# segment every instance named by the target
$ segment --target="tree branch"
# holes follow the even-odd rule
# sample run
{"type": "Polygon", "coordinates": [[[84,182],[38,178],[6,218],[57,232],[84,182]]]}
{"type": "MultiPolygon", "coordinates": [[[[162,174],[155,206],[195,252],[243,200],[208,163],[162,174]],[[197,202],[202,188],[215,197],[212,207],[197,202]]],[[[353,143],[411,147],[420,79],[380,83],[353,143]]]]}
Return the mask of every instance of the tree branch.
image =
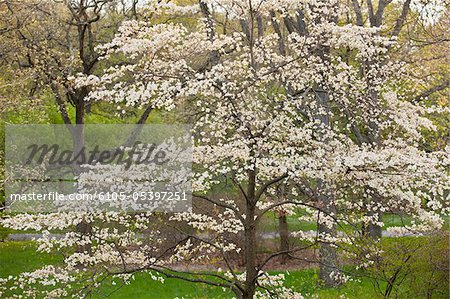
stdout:
{"type": "Polygon", "coordinates": [[[396,24],[391,34],[392,37],[397,36],[399,36],[398,35],[406,20],[406,18],[410,9],[410,6],[411,0],[406,0],[403,5],[401,14],[397,20],[396,19],[396,24]]]}
{"type": "Polygon", "coordinates": [[[255,198],[256,201],[259,200],[259,199],[269,186],[278,182],[288,177],[288,175],[287,173],[282,175],[281,176],[268,181],[262,185],[256,193],[255,198]]]}
{"type": "Polygon", "coordinates": [[[426,90],[419,95],[414,98],[412,102],[413,103],[417,103],[421,101],[422,99],[427,97],[434,93],[445,89],[449,87],[450,85],[450,81],[448,78],[447,80],[438,85],[435,86],[426,90]]]}

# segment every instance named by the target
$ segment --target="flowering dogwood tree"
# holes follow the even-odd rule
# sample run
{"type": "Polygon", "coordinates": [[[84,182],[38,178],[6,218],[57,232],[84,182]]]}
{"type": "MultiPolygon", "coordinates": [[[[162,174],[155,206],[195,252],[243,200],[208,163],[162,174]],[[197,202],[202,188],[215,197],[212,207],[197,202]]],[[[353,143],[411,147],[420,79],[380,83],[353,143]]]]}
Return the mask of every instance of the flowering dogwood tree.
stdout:
{"type": "Polygon", "coordinates": [[[368,266],[379,252],[372,242],[361,242],[360,225],[382,225],[379,213],[389,211],[407,213],[415,217],[416,222],[402,229],[420,233],[442,226],[441,215],[449,212],[448,177],[449,151],[427,152],[420,150],[421,130],[433,130],[433,123],[425,118],[425,109],[405,101],[395,79],[402,71],[403,65],[390,61],[386,50],[395,43],[378,35],[380,29],[341,24],[338,19],[346,10],[338,1],[258,1],[210,0],[195,6],[177,6],[171,2],[159,1],[147,7],[149,16],[158,16],[160,21],[173,16],[184,16],[179,22],[126,21],[113,41],[98,48],[105,60],[123,59],[100,75],[78,76],[72,83],[78,88],[85,86],[91,89],[86,101],[107,101],[123,107],[133,106],[182,111],[193,125],[195,170],[192,189],[195,199],[193,210],[169,215],[169,221],[154,222],[159,217],[153,213],[68,213],[37,215],[23,214],[2,220],[3,225],[20,229],[32,229],[45,231],[40,250],[65,252],[64,267],[51,266],[4,280],[4,291],[28,285],[22,294],[32,297],[43,291],[46,296],[74,296],[93,291],[104,282],[121,280],[128,283],[136,272],[147,272],[152,279],[175,278],[229,289],[239,298],[269,297],[302,298],[300,294],[283,286],[283,275],[268,275],[266,266],[274,258],[287,254],[292,258],[303,259],[302,251],[320,244],[325,280],[342,281],[348,278],[338,269],[336,247],[352,255],[362,253],[360,267],[368,266]],[[262,218],[271,211],[288,211],[294,207],[307,208],[311,218],[317,219],[320,229],[314,236],[301,231],[292,233],[305,244],[262,255],[258,250],[257,230],[262,218]],[[52,238],[47,231],[56,229],[67,230],[83,221],[92,225],[88,234],[69,232],[61,239],[52,238]],[[210,191],[225,181],[230,182],[239,195],[239,199],[217,198],[210,191]],[[220,269],[205,272],[199,266],[211,263],[211,259],[220,260],[220,269]],[[276,186],[287,183],[286,194],[279,196],[276,186]],[[239,267],[235,256],[243,256],[245,266],[239,267]],[[349,225],[354,228],[337,233],[337,227],[349,225]],[[74,252],[73,247],[87,244],[86,250],[74,252]]]}

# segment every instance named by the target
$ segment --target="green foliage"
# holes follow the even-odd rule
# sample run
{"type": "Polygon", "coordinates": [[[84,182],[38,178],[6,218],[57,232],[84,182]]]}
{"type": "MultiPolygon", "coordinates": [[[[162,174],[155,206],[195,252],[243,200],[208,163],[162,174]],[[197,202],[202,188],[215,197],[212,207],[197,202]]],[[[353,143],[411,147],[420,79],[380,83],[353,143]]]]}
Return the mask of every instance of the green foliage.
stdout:
{"type": "Polygon", "coordinates": [[[431,236],[394,238],[383,239],[382,244],[383,253],[381,257],[369,271],[370,275],[374,277],[374,284],[380,293],[387,298],[449,298],[449,233],[446,231],[431,236]]]}

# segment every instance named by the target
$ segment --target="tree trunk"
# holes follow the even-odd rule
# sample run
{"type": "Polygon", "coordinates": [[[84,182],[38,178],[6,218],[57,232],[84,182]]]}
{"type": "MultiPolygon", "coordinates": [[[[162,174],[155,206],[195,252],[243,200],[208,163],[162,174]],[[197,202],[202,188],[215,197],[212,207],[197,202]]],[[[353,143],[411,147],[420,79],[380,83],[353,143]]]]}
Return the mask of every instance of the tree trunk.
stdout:
{"type": "Polygon", "coordinates": [[[247,193],[246,210],[246,215],[244,228],[245,234],[245,265],[246,273],[245,290],[242,297],[244,299],[253,299],[255,293],[257,272],[256,265],[256,259],[257,257],[256,252],[257,248],[256,239],[256,223],[255,219],[256,211],[256,201],[255,197],[256,181],[256,172],[253,170],[249,170],[248,175],[249,181],[247,193]]]}
{"type": "MultiPolygon", "coordinates": [[[[319,280],[323,285],[328,286],[335,286],[339,284],[339,282],[336,278],[339,271],[337,260],[337,252],[336,247],[333,247],[331,243],[323,242],[320,247],[319,251],[320,259],[319,280]]],[[[319,223],[318,228],[319,234],[324,234],[332,236],[337,236],[337,231],[334,225],[330,228],[323,224],[319,223]]],[[[336,211],[333,205],[323,208],[328,213],[332,213],[336,211]]]]}
{"type": "MultiPolygon", "coordinates": [[[[247,217],[253,217],[252,220],[247,222],[248,226],[245,230],[245,240],[246,244],[245,248],[246,266],[245,264],[246,272],[245,292],[243,295],[243,299],[253,299],[255,291],[256,275],[257,277],[256,266],[256,232],[254,220],[253,220],[255,213],[255,206],[251,207],[248,207],[247,213],[247,217]]],[[[251,219],[247,218],[245,219],[251,219]]]]}
{"type": "MultiPolygon", "coordinates": [[[[85,145],[84,127],[85,119],[85,105],[83,100],[84,96],[76,102],[75,109],[76,107],[75,124],[72,135],[73,147],[73,155],[77,156],[83,149],[85,145]]],[[[76,231],[82,235],[89,235],[92,230],[91,224],[83,220],[83,221],[76,225],[76,231]]],[[[91,244],[85,245],[76,245],[76,252],[86,252],[91,253],[91,244]]],[[[78,175],[82,172],[81,168],[75,161],[74,170],[75,174],[78,175]]]]}
{"type": "MultiPolygon", "coordinates": [[[[76,231],[80,233],[82,235],[87,235],[91,234],[92,230],[92,228],[91,224],[83,220],[83,221],[76,225],[76,231]]],[[[90,244],[82,245],[77,244],[76,248],[76,252],[81,253],[87,252],[90,255],[92,253],[91,246],[90,244]]]]}
{"type": "MultiPolygon", "coordinates": [[[[285,251],[287,252],[289,249],[289,232],[286,213],[283,212],[278,215],[279,228],[280,244],[280,251],[285,251]]],[[[285,264],[289,257],[289,253],[287,253],[281,255],[281,264],[285,264]]]]}
{"type": "MultiPolygon", "coordinates": [[[[335,286],[339,284],[338,280],[334,279],[339,272],[337,265],[337,248],[326,242],[322,242],[319,252],[320,254],[320,267],[319,278],[322,283],[327,286],[335,286]]],[[[337,215],[336,207],[332,197],[328,191],[327,183],[320,179],[318,179],[317,190],[319,194],[319,205],[327,215],[337,215]]],[[[315,87],[318,91],[316,95],[318,106],[323,108],[328,114],[319,114],[318,118],[326,127],[330,126],[330,119],[328,113],[330,108],[329,101],[329,93],[321,90],[325,90],[324,86],[319,85],[315,87]]],[[[318,222],[318,231],[319,235],[325,235],[334,237],[337,236],[337,231],[334,223],[331,228],[318,222]]],[[[328,139],[324,139],[324,143],[328,143],[328,139]]],[[[328,51],[328,49],[323,49],[324,53],[328,51]]]]}
{"type": "MultiPolygon", "coordinates": [[[[367,236],[375,240],[377,240],[381,239],[382,235],[382,227],[376,224],[369,223],[366,228],[366,230],[365,232],[367,236]]],[[[370,216],[374,216],[375,213],[373,212],[368,212],[367,215],[370,216]]],[[[382,216],[381,212],[377,212],[379,219],[380,221],[382,216]]]]}

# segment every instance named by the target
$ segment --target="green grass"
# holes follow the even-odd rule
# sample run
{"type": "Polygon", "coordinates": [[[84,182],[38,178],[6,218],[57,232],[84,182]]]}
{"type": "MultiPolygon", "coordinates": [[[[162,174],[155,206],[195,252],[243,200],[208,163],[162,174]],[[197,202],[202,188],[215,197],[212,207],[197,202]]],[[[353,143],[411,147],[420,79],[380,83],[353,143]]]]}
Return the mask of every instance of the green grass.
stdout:
{"type": "Polygon", "coordinates": [[[375,291],[371,283],[368,279],[362,279],[348,282],[343,286],[335,288],[325,288],[317,286],[318,274],[318,269],[308,269],[307,270],[290,272],[286,277],[285,285],[292,287],[295,290],[303,294],[316,295],[321,299],[338,298],[343,295],[347,298],[370,298],[372,299],[381,298],[375,291]]]}
{"type": "Polygon", "coordinates": [[[156,298],[160,299],[181,297],[190,298],[231,298],[234,296],[229,292],[225,291],[221,288],[211,287],[203,284],[186,282],[178,279],[165,279],[164,283],[159,282],[152,280],[148,274],[142,273],[135,274],[135,279],[131,284],[122,286],[119,283],[114,286],[110,283],[98,289],[98,293],[93,296],[95,298],[101,298],[106,296],[109,298],[115,299],[130,298],[143,298],[151,299],[156,298]]]}
{"type": "MultiPolygon", "coordinates": [[[[137,273],[134,280],[128,285],[123,285],[117,280],[114,286],[111,280],[108,280],[92,294],[92,298],[115,298],[160,299],[181,297],[186,298],[232,298],[233,294],[229,291],[221,288],[211,287],[202,284],[186,282],[178,279],[167,279],[162,283],[152,280],[148,273],[137,273]]],[[[325,288],[317,286],[318,274],[318,269],[299,269],[294,271],[283,272],[286,276],[285,285],[302,294],[307,298],[330,299],[334,298],[363,299],[368,298],[373,299],[382,298],[380,294],[376,292],[370,280],[366,278],[349,282],[340,287],[332,288],[325,288]]],[[[36,252],[36,243],[28,241],[29,242],[6,242],[0,243],[0,277],[6,277],[10,275],[17,275],[22,272],[32,271],[48,264],[59,264],[62,259],[59,255],[40,253],[36,252]]],[[[426,244],[428,237],[385,238],[385,245],[391,247],[397,244],[402,245],[410,244],[415,245],[426,244]]],[[[409,294],[414,291],[405,285],[407,289],[403,288],[399,298],[410,298],[409,294]]],[[[429,265],[425,263],[424,269],[419,268],[415,269],[416,276],[420,277],[428,271],[429,265]]],[[[397,252],[390,250],[393,259],[397,259],[397,252]]],[[[420,286],[419,281],[415,281],[416,287],[420,286]]],[[[432,298],[446,298],[437,295],[432,298]]],[[[447,244],[445,240],[441,240],[441,244],[447,244]]],[[[419,295],[413,298],[424,298],[419,295]]],[[[273,274],[281,272],[270,272],[273,274]]]]}
{"type": "MultiPolygon", "coordinates": [[[[162,298],[172,298],[184,296],[186,298],[233,298],[234,294],[228,291],[203,285],[186,282],[174,279],[166,279],[164,284],[152,281],[146,274],[138,274],[132,284],[119,289],[115,292],[110,294],[109,298],[162,298]]],[[[295,290],[305,295],[316,295],[320,298],[329,299],[334,298],[338,298],[343,295],[347,298],[370,298],[372,299],[381,298],[374,290],[372,284],[367,280],[349,282],[344,286],[337,288],[321,288],[316,285],[318,271],[314,269],[306,269],[308,270],[285,272],[286,276],[285,285],[291,287],[295,290]]],[[[105,287],[100,291],[104,294],[108,291],[114,290],[112,287],[105,287]]],[[[102,297],[98,294],[97,298],[102,297]]],[[[272,274],[280,272],[272,272],[272,274]]]]}
{"type": "MultiPolygon", "coordinates": [[[[299,221],[298,219],[299,215],[288,215],[287,218],[288,226],[290,231],[308,231],[317,229],[317,225],[313,222],[299,221]]],[[[261,221],[260,226],[260,230],[268,232],[273,232],[278,231],[278,220],[273,213],[267,213],[261,221]]]]}
{"type": "MultiPolygon", "coordinates": [[[[211,287],[196,283],[191,283],[175,279],[166,279],[163,284],[159,282],[152,280],[148,274],[144,273],[137,273],[133,281],[128,285],[121,286],[119,282],[113,286],[111,281],[103,286],[97,289],[97,293],[92,297],[97,298],[104,298],[106,294],[110,298],[133,298],[160,299],[180,297],[189,298],[232,298],[233,294],[220,288],[211,287]]],[[[36,252],[36,244],[33,242],[4,242],[0,244],[0,277],[6,277],[10,275],[17,275],[22,272],[31,271],[48,264],[56,264],[61,262],[61,256],[36,252]]],[[[316,269],[309,269],[296,271],[286,272],[286,285],[292,287],[297,291],[303,294],[316,294],[321,298],[337,298],[341,295],[345,295],[348,298],[378,298],[371,284],[367,279],[360,282],[350,282],[339,288],[319,288],[316,283],[318,274],[316,269]]]]}
{"type": "Polygon", "coordinates": [[[22,241],[18,242],[0,242],[0,277],[6,277],[10,275],[17,275],[23,272],[34,270],[48,264],[55,264],[62,261],[62,257],[54,254],[38,253],[36,252],[37,246],[35,242],[31,241],[22,241]]]}

